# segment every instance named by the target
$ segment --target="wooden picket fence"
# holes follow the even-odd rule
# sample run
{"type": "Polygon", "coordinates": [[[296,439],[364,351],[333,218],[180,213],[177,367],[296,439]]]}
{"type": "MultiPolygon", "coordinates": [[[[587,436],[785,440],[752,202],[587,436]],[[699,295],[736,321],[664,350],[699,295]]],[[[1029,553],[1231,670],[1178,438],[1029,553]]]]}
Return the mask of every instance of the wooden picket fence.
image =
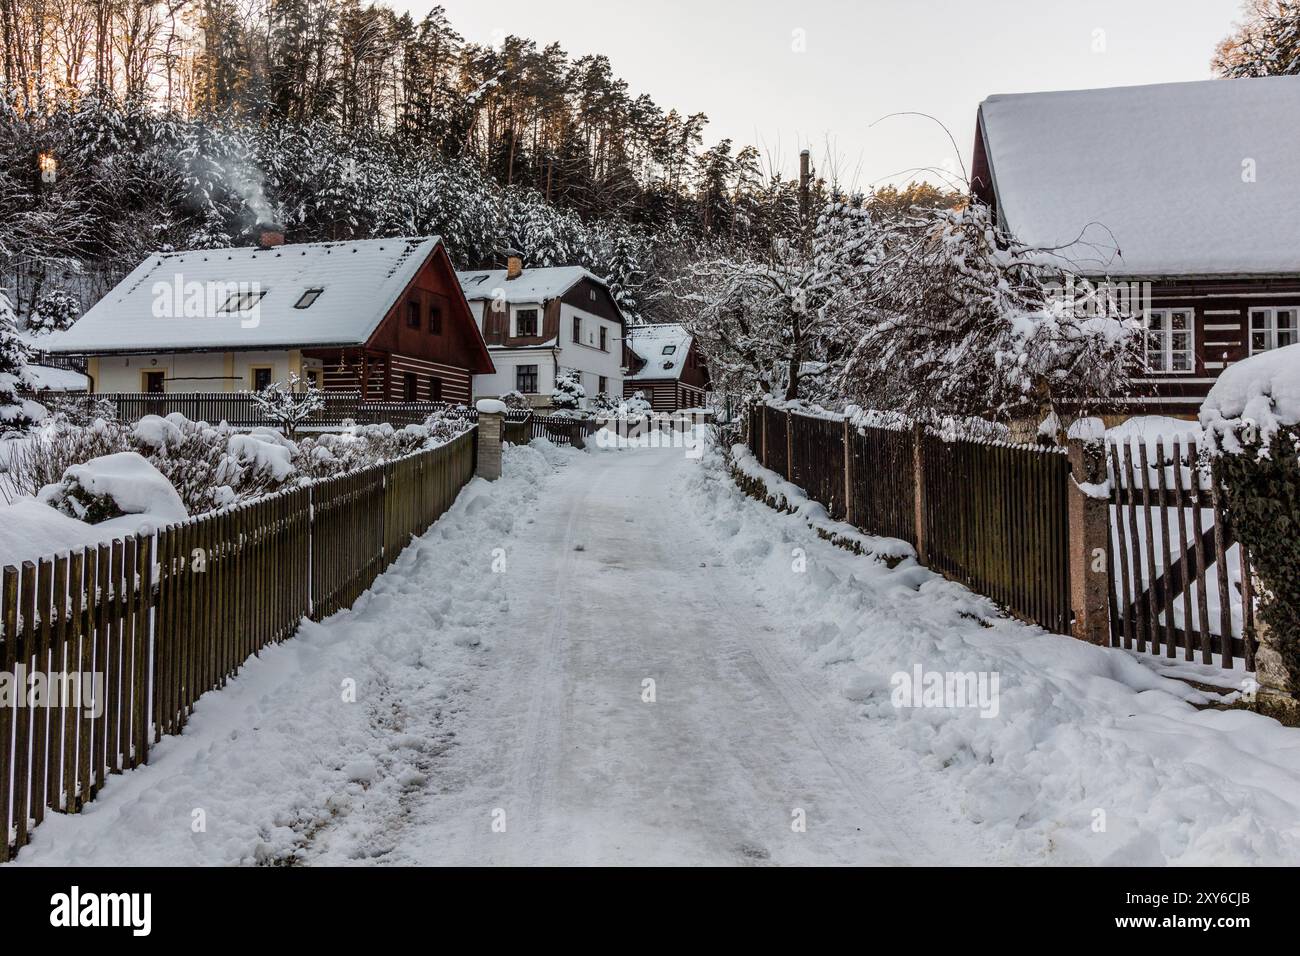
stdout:
{"type": "Polygon", "coordinates": [[[756,404],[750,411],[749,432],[755,454],[765,466],[800,486],[835,518],[846,521],[865,533],[900,538],[917,547],[920,559],[933,569],[997,600],[1014,615],[1059,633],[1069,633],[1071,623],[1067,507],[1069,464],[1063,450],[974,440],[950,440],[922,428],[854,427],[837,417],[814,416],[756,404]]]}
{"type": "Polygon", "coordinates": [[[322,619],[354,602],[411,541],[445,513],[475,471],[475,428],[438,448],[164,527],[154,535],[137,535],[4,568],[0,585],[0,673],[99,675],[93,694],[81,692],[72,706],[0,706],[0,836],[0,863],[12,857],[49,812],[76,813],[102,789],[110,775],[147,763],[150,744],[182,730],[201,694],[222,687],[251,655],[292,635],[303,618],[322,619]]]}
{"type": "MultiPolygon", "coordinates": [[[[854,427],[835,417],[808,415],[759,404],[750,408],[747,432],[751,449],[764,465],[799,486],[837,517],[865,532],[907,540],[927,566],[996,600],[1013,614],[1058,633],[1070,633],[1072,624],[1069,511],[1071,465],[1065,449],[951,438],[917,427],[854,427]]],[[[1254,670],[1254,597],[1251,590],[1250,556],[1231,530],[1220,482],[1204,449],[1183,439],[1157,439],[1153,450],[1138,439],[1108,442],[1106,452],[1110,483],[1109,624],[1110,646],[1192,660],[1231,669],[1239,662],[1254,670]]]]}

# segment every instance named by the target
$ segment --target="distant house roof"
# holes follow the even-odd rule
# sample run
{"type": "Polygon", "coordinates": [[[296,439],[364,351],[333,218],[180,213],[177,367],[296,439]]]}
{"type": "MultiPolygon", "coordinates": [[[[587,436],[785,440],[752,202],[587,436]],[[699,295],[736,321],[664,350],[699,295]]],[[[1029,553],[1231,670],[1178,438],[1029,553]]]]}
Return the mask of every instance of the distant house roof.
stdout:
{"type": "Polygon", "coordinates": [[[247,349],[360,344],[366,342],[422,266],[442,244],[438,236],[279,245],[273,248],[243,247],[152,254],[66,332],[51,334],[43,345],[50,351],[84,353],[180,349],[247,349]],[[186,290],[244,283],[262,292],[255,313],[234,311],[215,315],[185,315],[186,290]]]}
{"type": "Polygon", "coordinates": [[[692,342],[692,337],[681,324],[658,324],[634,326],[628,329],[627,344],[644,364],[626,377],[632,380],[680,379],[692,342]]]}
{"type": "Polygon", "coordinates": [[[85,391],[87,387],[87,376],[74,370],[40,365],[28,365],[26,368],[35,389],[53,391],[85,391]]]}
{"type": "Polygon", "coordinates": [[[1300,77],[1273,77],[1075,91],[990,96],[981,104],[973,172],[975,192],[991,191],[1004,227],[1030,246],[1056,250],[1081,273],[1131,277],[1300,274],[1300,108],[1300,77]]]}
{"type": "Polygon", "coordinates": [[[467,300],[497,299],[513,304],[541,303],[562,296],[583,279],[588,279],[605,289],[609,287],[605,281],[588,270],[579,266],[525,268],[515,279],[507,279],[507,270],[474,270],[457,272],[458,277],[467,300]]]}

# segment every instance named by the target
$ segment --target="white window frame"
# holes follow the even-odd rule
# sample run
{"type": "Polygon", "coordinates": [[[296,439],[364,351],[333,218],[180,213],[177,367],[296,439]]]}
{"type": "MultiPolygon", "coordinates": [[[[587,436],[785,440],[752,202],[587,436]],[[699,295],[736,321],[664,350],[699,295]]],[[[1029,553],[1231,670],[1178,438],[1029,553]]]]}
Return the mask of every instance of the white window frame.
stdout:
{"type": "Polygon", "coordinates": [[[1147,368],[1149,372],[1165,374],[1186,374],[1196,370],[1196,360],[1195,309],[1191,307],[1173,307],[1148,310],[1145,349],[1147,368]],[[1172,343],[1175,332],[1171,324],[1172,314],[1181,312],[1187,314],[1187,348],[1176,353],[1172,348],[1172,343]],[[1154,335],[1160,340],[1160,366],[1152,364],[1153,353],[1151,340],[1154,335]],[[1173,355],[1185,353],[1189,364],[1183,368],[1174,368],[1173,355]]]}
{"type": "Polygon", "coordinates": [[[530,311],[534,313],[534,331],[527,334],[532,337],[541,335],[542,315],[542,310],[536,306],[520,306],[515,309],[512,315],[513,323],[513,337],[518,337],[522,334],[519,330],[519,316],[521,311],[530,311]]]}
{"type": "Polygon", "coordinates": [[[1249,354],[1257,354],[1262,351],[1268,351],[1281,347],[1278,342],[1278,311],[1288,311],[1292,313],[1292,326],[1290,330],[1291,340],[1288,345],[1300,342],[1300,305],[1278,305],[1274,306],[1252,306],[1248,308],[1247,331],[1249,346],[1249,354]],[[1264,331],[1267,341],[1262,349],[1256,349],[1255,344],[1256,327],[1254,321],[1259,312],[1267,315],[1267,323],[1264,331]]]}

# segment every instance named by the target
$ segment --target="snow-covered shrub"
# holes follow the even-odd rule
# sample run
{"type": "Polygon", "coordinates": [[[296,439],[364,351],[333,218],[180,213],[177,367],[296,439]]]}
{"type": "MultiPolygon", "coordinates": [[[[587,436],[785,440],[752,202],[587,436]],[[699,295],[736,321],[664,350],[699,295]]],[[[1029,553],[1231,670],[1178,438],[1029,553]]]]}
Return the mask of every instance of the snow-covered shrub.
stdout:
{"type": "Polygon", "coordinates": [[[556,410],[577,410],[586,396],[585,390],[581,383],[579,373],[573,370],[562,370],[557,374],[555,386],[551,394],[551,403],[556,410]]]}
{"type": "Polygon", "coordinates": [[[53,393],[43,403],[48,411],[47,424],[62,423],[78,426],[89,426],[100,420],[107,422],[114,421],[117,416],[117,406],[113,400],[94,395],[72,395],[53,393]]]}
{"type": "Polygon", "coordinates": [[[611,414],[617,412],[622,401],[607,393],[600,393],[589,399],[588,408],[592,411],[599,414],[611,414]]]}
{"type": "Polygon", "coordinates": [[[1202,406],[1199,417],[1215,456],[1213,466],[1225,490],[1225,504],[1229,523],[1250,554],[1259,585],[1261,641],[1256,661],[1261,684],[1288,692],[1294,700],[1300,700],[1300,344],[1258,354],[1227,368],[1215,383],[1202,406]]]}
{"type": "Polygon", "coordinates": [[[184,520],[188,514],[177,492],[164,476],[142,456],[134,452],[118,452],[69,467],[59,481],[46,486],[38,494],[37,498],[65,515],[94,525],[128,515],[148,515],[160,524],[184,520]]]}
{"type": "Polygon", "coordinates": [[[60,481],[69,468],[94,459],[130,449],[127,432],[121,424],[111,420],[98,420],[87,426],[57,417],[45,423],[30,441],[16,444],[11,453],[7,475],[8,483],[16,496],[35,496],[46,486],[60,481]]]}
{"type": "Polygon", "coordinates": [[[313,385],[304,387],[299,375],[291,374],[288,385],[277,382],[258,392],[251,393],[253,400],[266,420],[271,424],[282,429],[288,437],[293,438],[297,430],[325,406],[324,393],[313,385]]]}
{"type": "Polygon", "coordinates": [[[500,400],[510,409],[526,410],[532,407],[527,397],[522,393],[518,391],[512,391],[500,396],[500,400]]]}
{"type": "Polygon", "coordinates": [[[619,404],[617,412],[620,417],[632,419],[642,418],[650,414],[652,410],[652,404],[646,399],[644,391],[636,390],[631,397],[625,399],[619,404]]]}
{"type": "Polygon", "coordinates": [[[69,329],[81,315],[80,302],[76,296],[63,290],[49,290],[40,295],[27,317],[27,328],[35,333],[44,334],[69,329]]]}

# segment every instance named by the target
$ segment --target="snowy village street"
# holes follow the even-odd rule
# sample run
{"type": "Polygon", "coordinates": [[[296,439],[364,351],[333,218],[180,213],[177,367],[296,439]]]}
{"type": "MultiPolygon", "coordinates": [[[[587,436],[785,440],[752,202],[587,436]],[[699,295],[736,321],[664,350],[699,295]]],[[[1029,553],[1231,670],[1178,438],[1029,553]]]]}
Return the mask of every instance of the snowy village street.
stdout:
{"type": "Polygon", "coordinates": [[[162,740],[147,767],[116,778],[81,815],[50,817],[18,859],[20,864],[654,864],[1102,862],[1272,862],[1295,857],[1299,758],[1287,732],[1257,715],[1193,710],[1191,688],[1159,678],[1129,657],[994,617],[991,604],[907,561],[893,570],[820,541],[799,517],[780,515],[739,493],[714,456],[692,461],[679,449],[578,452],[537,443],[508,451],[505,478],[468,485],[457,504],[355,607],[262,654],[224,690],[204,696],[183,735],[162,740]],[[1003,682],[997,715],[890,706],[888,675],[917,661],[929,668],[997,669],[1003,682]],[[1110,814],[1105,833],[1092,829],[1097,807],[1110,814]],[[796,548],[807,554],[806,572],[791,569],[796,548]]]}

